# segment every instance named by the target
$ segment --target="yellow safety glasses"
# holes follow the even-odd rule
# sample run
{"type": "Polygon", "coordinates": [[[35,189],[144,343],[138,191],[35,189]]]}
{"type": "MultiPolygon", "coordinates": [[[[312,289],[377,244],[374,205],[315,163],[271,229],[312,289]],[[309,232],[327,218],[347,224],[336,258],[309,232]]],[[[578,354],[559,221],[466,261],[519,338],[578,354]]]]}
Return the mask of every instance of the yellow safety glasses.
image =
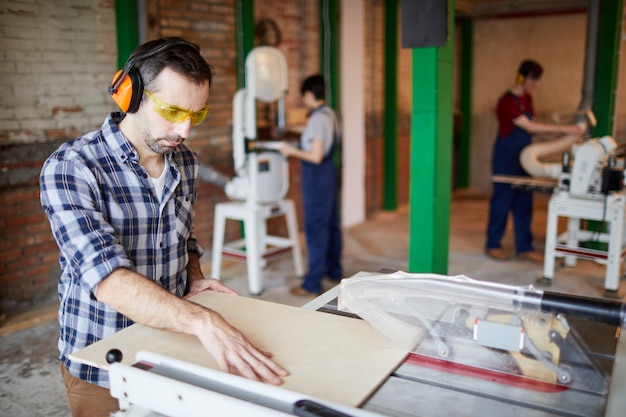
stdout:
{"type": "Polygon", "coordinates": [[[176,106],[168,104],[159,99],[146,90],[143,92],[154,102],[154,110],[164,119],[172,123],[179,123],[191,118],[192,125],[196,125],[202,123],[206,118],[210,111],[210,105],[205,105],[202,109],[195,112],[176,106]]]}

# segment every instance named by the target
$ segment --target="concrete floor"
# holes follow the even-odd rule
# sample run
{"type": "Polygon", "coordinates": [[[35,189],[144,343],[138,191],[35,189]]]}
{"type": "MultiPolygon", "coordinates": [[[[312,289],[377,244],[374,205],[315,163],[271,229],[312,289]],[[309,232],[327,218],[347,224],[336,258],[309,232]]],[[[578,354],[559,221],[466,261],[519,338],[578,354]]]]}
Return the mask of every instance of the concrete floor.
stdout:
{"type": "MultiPolygon", "coordinates": [[[[55,321],[48,321],[28,329],[0,336],[0,417],[60,417],[69,416],[64,388],[56,362],[56,340],[58,333],[55,321]]],[[[513,259],[506,261],[495,261],[486,257],[483,250],[488,204],[486,197],[457,191],[453,197],[451,209],[451,225],[448,275],[463,274],[475,279],[525,286],[531,284],[542,275],[542,266],[513,259]]],[[[408,209],[402,208],[394,212],[381,212],[366,222],[344,230],[344,249],[343,262],[346,278],[360,271],[377,271],[381,269],[406,270],[408,249],[408,209]]],[[[576,268],[557,268],[550,291],[590,296],[603,296],[605,267],[589,261],[579,261],[576,268]]],[[[299,279],[293,273],[293,265],[289,256],[270,261],[264,272],[264,291],[258,298],[269,301],[297,306],[305,304],[308,300],[289,295],[288,288],[299,283],[299,279]]],[[[248,296],[245,264],[224,263],[222,281],[244,296],[248,296]]],[[[548,195],[535,194],[535,216],[533,226],[538,250],[543,251],[548,195]]],[[[506,250],[513,252],[512,233],[510,227],[503,242],[506,250]]],[[[203,259],[204,271],[210,276],[210,256],[203,259]]],[[[620,281],[620,291],[626,295],[626,281],[620,281]]]]}

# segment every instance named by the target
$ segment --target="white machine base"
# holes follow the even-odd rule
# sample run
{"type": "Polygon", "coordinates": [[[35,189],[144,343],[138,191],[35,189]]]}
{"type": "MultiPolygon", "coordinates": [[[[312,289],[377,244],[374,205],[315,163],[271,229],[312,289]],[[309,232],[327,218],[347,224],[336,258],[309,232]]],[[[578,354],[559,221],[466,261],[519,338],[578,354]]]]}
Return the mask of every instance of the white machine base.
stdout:
{"type": "Polygon", "coordinates": [[[227,202],[217,204],[215,208],[214,235],[212,253],[212,267],[211,276],[216,279],[220,277],[222,257],[247,262],[249,288],[250,294],[257,295],[263,291],[262,270],[267,260],[291,250],[295,273],[301,277],[304,273],[294,201],[285,199],[273,203],[263,204],[253,204],[245,202],[227,202]],[[225,227],[227,219],[244,221],[245,238],[224,244],[225,227]],[[285,215],[287,225],[288,237],[272,236],[267,234],[266,220],[276,217],[285,215]]]}
{"type": "Polygon", "coordinates": [[[605,287],[607,295],[618,290],[619,285],[620,271],[626,252],[626,243],[624,239],[624,211],[626,199],[625,195],[621,193],[613,193],[604,197],[590,198],[573,197],[566,191],[555,191],[550,200],[549,207],[543,275],[543,282],[548,283],[554,278],[555,257],[560,256],[565,257],[565,266],[575,267],[577,258],[593,260],[606,266],[605,287]],[[597,231],[580,230],[580,220],[586,220],[603,221],[607,223],[608,233],[597,231]],[[580,242],[592,239],[608,243],[608,251],[588,249],[580,246],[580,242]],[[557,234],[558,217],[568,217],[568,224],[567,233],[560,238],[557,234]]]}

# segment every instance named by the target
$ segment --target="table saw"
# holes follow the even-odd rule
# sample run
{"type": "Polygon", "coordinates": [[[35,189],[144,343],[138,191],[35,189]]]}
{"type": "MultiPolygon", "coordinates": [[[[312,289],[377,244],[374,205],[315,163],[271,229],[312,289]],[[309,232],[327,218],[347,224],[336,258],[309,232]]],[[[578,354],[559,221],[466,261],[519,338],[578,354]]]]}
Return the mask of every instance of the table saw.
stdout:
{"type": "MultiPolygon", "coordinates": [[[[608,377],[608,393],[604,394],[589,392],[499,373],[418,354],[410,353],[404,361],[367,401],[362,408],[388,416],[422,416],[426,417],[461,416],[474,416],[478,415],[503,417],[508,416],[623,416],[626,404],[623,394],[626,390],[626,341],[621,336],[621,327],[580,318],[568,317],[569,324],[584,340],[583,348],[608,377]]],[[[332,314],[346,314],[338,308],[339,287],[335,287],[302,307],[332,314]]]]}
{"type": "MultiPolygon", "coordinates": [[[[501,372],[480,364],[480,354],[463,355],[470,362],[449,360],[452,356],[443,349],[440,355],[414,349],[406,357],[357,408],[347,406],[241,378],[150,353],[138,353],[138,366],[111,366],[111,393],[129,407],[118,413],[118,417],[147,416],[190,416],[210,414],[220,416],[262,415],[275,416],[287,415],[340,417],[413,416],[555,416],[622,416],[626,405],[623,395],[626,390],[626,342],[621,338],[620,327],[611,319],[611,324],[568,316],[566,327],[580,338],[578,345],[582,352],[567,352],[567,344],[560,344],[562,363],[547,365],[556,369],[557,380],[549,382],[549,378],[520,375],[519,369],[501,372]],[[563,357],[574,354],[577,358],[572,368],[563,357]]],[[[524,333],[533,331],[527,325],[521,326],[521,336],[510,331],[519,328],[510,321],[501,325],[479,320],[469,324],[468,340],[489,346],[488,351],[500,355],[508,349],[517,350],[510,341],[519,339],[523,345],[524,333]]],[[[304,305],[302,309],[349,317],[352,321],[362,319],[341,305],[347,291],[338,286],[304,305]]],[[[509,287],[490,284],[496,289],[487,295],[493,308],[507,303],[509,287]]],[[[444,341],[452,350],[464,348],[462,344],[455,345],[452,341],[455,337],[465,340],[465,333],[457,331],[455,336],[450,335],[444,341]]],[[[457,296],[459,300],[483,296],[470,286],[457,296]]],[[[392,310],[403,304],[402,296],[410,297],[410,291],[403,291],[398,299],[384,295],[385,301],[393,299],[392,310]]],[[[548,303],[557,308],[569,309],[558,295],[548,303]]],[[[592,304],[584,306],[584,315],[593,316],[593,299],[592,304]]],[[[524,299],[535,295],[532,289],[520,291],[524,299]]],[[[378,274],[362,274],[355,278],[377,278],[378,274]]],[[[462,278],[451,284],[475,284],[462,278]]],[[[379,290],[359,294],[360,301],[379,290]]],[[[515,288],[515,304],[519,304],[519,290],[515,288]]],[[[623,322],[624,308],[616,313],[623,322]]],[[[527,356],[531,356],[526,348],[519,350],[527,356]]],[[[450,323],[448,319],[441,317],[439,321],[450,323]]],[[[341,284],[353,282],[358,280],[344,280],[341,284]]],[[[378,329],[379,325],[373,321],[373,327],[378,329]]],[[[437,295],[428,294],[429,300],[437,295]]]]}

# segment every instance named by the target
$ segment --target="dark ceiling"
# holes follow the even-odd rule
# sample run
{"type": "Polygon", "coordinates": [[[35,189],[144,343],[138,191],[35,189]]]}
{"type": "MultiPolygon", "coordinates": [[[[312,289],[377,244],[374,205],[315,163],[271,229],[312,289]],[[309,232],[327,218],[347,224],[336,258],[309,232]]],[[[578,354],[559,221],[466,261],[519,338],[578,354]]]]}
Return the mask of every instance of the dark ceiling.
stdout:
{"type": "Polygon", "coordinates": [[[472,17],[477,18],[514,16],[527,15],[543,15],[576,12],[587,9],[590,0],[456,0],[455,5],[456,17],[472,17]]]}

